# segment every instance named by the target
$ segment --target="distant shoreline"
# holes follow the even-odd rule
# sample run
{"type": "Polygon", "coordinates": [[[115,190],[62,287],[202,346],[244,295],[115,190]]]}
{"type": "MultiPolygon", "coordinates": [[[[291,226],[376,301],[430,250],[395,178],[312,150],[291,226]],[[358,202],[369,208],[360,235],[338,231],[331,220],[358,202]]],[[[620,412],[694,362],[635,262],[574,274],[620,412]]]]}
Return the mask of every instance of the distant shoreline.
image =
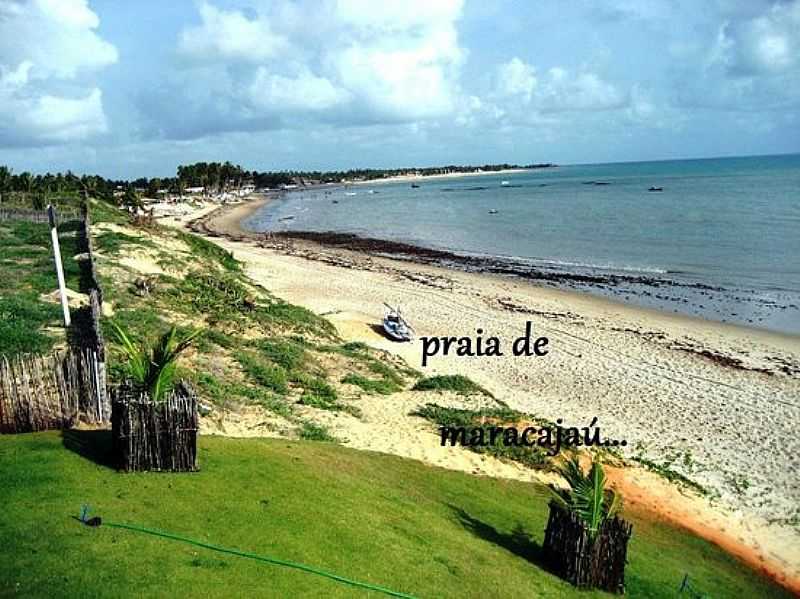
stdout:
{"type": "Polygon", "coordinates": [[[189,219],[187,224],[193,231],[215,237],[227,237],[231,239],[242,239],[256,235],[258,233],[244,229],[241,223],[260,209],[281,196],[285,192],[270,192],[248,197],[242,202],[220,206],[210,211],[199,214],[197,218],[189,219]]]}
{"type": "Polygon", "coordinates": [[[549,170],[558,168],[557,164],[552,166],[531,168],[504,169],[495,171],[465,172],[458,172],[438,174],[422,175],[399,175],[376,179],[361,181],[355,181],[342,183],[348,185],[361,185],[398,182],[419,182],[430,179],[446,179],[493,175],[516,174],[541,170],[549,170]]]}

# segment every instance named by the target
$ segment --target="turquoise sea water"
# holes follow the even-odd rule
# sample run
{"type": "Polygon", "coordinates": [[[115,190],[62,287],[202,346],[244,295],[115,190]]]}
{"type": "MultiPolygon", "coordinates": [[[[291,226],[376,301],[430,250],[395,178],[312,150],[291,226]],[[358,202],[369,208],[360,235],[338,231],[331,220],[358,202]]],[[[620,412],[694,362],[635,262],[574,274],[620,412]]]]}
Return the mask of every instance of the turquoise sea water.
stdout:
{"type": "Polygon", "coordinates": [[[800,155],[777,156],[568,166],[517,173],[443,179],[422,179],[416,189],[408,183],[382,183],[291,193],[252,216],[245,225],[255,230],[335,231],[447,250],[460,254],[485,257],[493,265],[502,264],[535,280],[539,272],[548,274],[545,284],[571,287],[651,307],[800,334],[800,155]],[[647,191],[652,186],[663,187],[663,191],[647,191]]]}

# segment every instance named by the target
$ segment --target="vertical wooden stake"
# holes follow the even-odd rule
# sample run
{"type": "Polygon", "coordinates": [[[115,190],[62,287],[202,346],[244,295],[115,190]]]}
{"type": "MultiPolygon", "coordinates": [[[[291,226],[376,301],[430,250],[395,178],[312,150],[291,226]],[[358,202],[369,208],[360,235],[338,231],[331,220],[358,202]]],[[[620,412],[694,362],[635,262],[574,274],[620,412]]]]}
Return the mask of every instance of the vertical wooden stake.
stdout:
{"type": "Polygon", "coordinates": [[[69,327],[71,323],[70,313],[69,308],[64,275],[57,232],[55,214],[55,210],[52,205],[48,205],[47,209],[49,222],[51,230],[51,237],[58,281],[63,312],[64,317],[65,327],[69,327]]]}

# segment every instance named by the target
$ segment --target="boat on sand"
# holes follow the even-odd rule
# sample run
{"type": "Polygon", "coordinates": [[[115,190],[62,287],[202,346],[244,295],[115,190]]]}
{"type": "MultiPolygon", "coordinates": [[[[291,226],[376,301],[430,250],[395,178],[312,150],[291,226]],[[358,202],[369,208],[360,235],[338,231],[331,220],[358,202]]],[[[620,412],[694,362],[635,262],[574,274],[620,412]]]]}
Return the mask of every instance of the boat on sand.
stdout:
{"type": "Polygon", "coordinates": [[[413,329],[402,316],[399,308],[394,308],[387,304],[383,304],[387,307],[387,312],[383,320],[383,329],[390,338],[397,341],[412,341],[414,333],[413,329]]]}

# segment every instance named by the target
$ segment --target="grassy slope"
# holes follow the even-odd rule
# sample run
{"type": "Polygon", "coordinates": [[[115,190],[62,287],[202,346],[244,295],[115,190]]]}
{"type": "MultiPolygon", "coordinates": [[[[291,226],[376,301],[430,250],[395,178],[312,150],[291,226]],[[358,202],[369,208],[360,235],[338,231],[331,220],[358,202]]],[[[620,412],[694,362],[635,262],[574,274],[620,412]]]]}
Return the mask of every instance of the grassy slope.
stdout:
{"type": "MultiPolygon", "coordinates": [[[[54,292],[58,287],[50,242],[49,225],[7,221],[0,223],[0,354],[14,354],[27,351],[44,352],[64,341],[63,335],[49,333],[44,329],[52,327],[58,328],[62,323],[62,311],[59,303],[42,303],[40,295],[54,292]]],[[[75,223],[67,223],[61,227],[60,245],[67,286],[76,291],[80,290],[80,274],[78,264],[73,258],[76,252],[75,223]]]]}
{"type": "MultiPolygon", "coordinates": [[[[307,310],[279,300],[266,289],[255,284],[243,273],[240,265],[229,252],[197,236],[158,226],[148,229],[109,227],[112,213],[98,213],[99,204],[94,207],[94,238],[105,299],[113,307],[114,319],[135,338],[152,337],[175,323],[188,327],[201,327],[205,333],[182,359],[180,374],[193,383],[201,398],[219,411],[257,405],[276,416],[268,423],[274,430],[293,430],[296,436],[314,436],[296,406],[360,414],[356,402],[361,394],[399,391],[418,375],[386,353],[342,343],[331,323],[307,310]],[[120,256],[136,257],[164,269],[161,274],[144,277],[120,260],[120,256]],[[150,281],[151,292],[144,294],[135,284],[145,278],[150,281]]],[[[111,348],[109,373],[118,380],[122,375],[118,354],[111,348]]],[[[106,326],[107,339],[114,339],[110,327],[106,326]]]]}
{"type": "MultiPolygon", "coordinates": [[[[0,594],[54,596],[307,596],[350,597],[370,594],[304,573],[118,529],[84,527],[72,518],[86,501],[106,520],[153,527],[213,543],[314,565],[353,578],[426,597],[508,596],[517,592],[540,597],[573,596],[572,588],[535,565],[546,519],[546,497],[541,487],[511,481],[469,476],[386,455],[353,451],[332,444],[278,440],[202,438],[200,456],[202,472],[187,475],[149,474],[121,475],[95,461],[109,440],[106,432],[49,433],[0,437],[0,498],[5,513],[0,521],[0,594]]],[[[716,597],[788,597],[711,544],[664,525],[635,520],[627,582],[630,597],[673,597],[686,571],[697,587],[716,597]]]]}

